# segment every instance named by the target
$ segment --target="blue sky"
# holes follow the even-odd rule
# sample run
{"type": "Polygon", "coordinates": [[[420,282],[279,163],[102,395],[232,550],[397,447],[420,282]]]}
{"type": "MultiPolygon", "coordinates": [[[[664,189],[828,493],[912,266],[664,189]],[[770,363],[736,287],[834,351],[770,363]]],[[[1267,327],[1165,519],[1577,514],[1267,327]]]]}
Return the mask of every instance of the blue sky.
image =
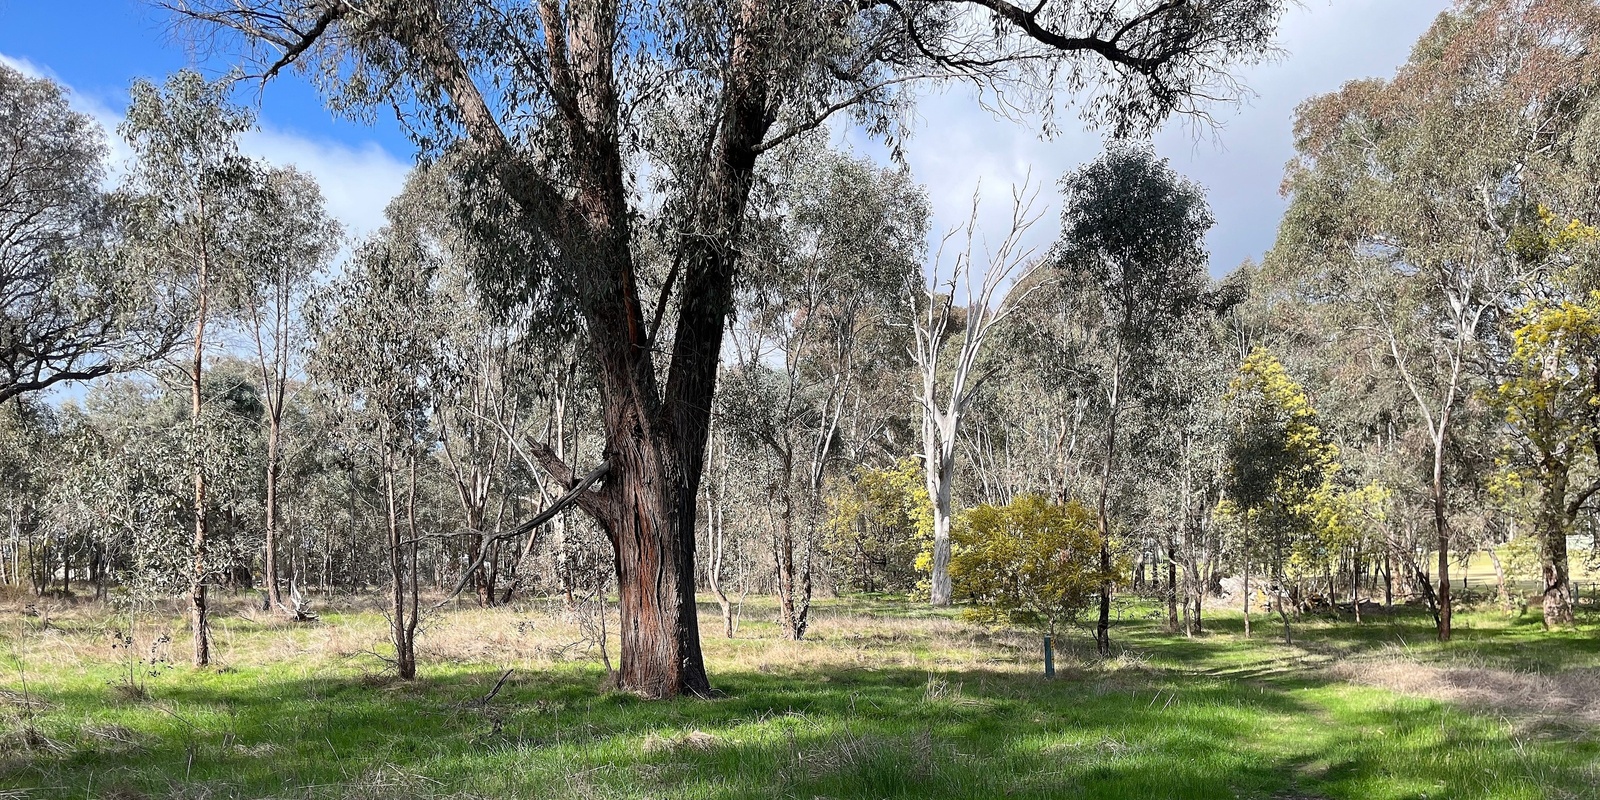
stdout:
{"type": "MultiPolygon", "coordinates": [[[[1220,130],[1196,132],[1176,125],[1156,136],[1156,147],[1181,172],[1205,185],[1218,223],[1210,237],[1214,273],[1220,274],[1269,249],[1283,205],[1277,193],[1283,167],[1292,154],[1290,131],[1294,107],[1305,99],[1356,78],[1390,75],[1405,59],[1412,43],[1448,4],[1447,0],[1307,0],[1288,14],[1280,35],[1288,57],[1241,75],[1257,95],[1239,109],[1222,109],[1220,130]]],[[[158,78],[186,65],[219,75],[229,67],[226,57],[207,58],[191,51],[172,30],[170,17],[142,0],[0,0],[0,57],[33,73],[50,75],[73,89],[77,105],[113,128],[126,101],[127,86],[137,76],[158,78]]],[[[1046,142],[1033,126],[995,119],[963,91],[931,92],[918,102],[916,130],[905,151],[916,179],[928,186],[938,232],[962,223],[981,184],[982,220],[993,230],[1008,213],[1009,187],[1029,176],[1043,187],[1044,218],[1033,236],[1041,247],[1053,236],[1056,215],[1054,181],[1062,174],[1099,154],[1099,135],[1077,130],[1068,118],[1062,134],[1046,142]]],[[[372,125],[337,118],[325,109],[313,88],[297,76],[288,75],[248,98],[259,102],[262,131],[245,142],[245,149],[278,163],[296,163],[320,178],[333,212],[356,234],[379,225],[383,206],[399,188],[413,151],[392,117],[381,117],[372,125]]],[[[834,139],[872,155],[881,149],[842,129],[834,139]]]]}
{"type": "MultiPolygon", "coordinates": [[[[96,117],[109,132],[115,128],[127,103],[128,87],[138,76],[159,80],[172,71],[192,66],[214,76],[225,74],[233,64],[225,54],[210,58],[191,50],[173,30],[168,14],[141,0],[0,0],[0,59],[31,73],[50,76],[71,88],[75,107],[96,117]]],[[[314,88],[296,75],[288,74],[259,91],[252,85],[238,99],[258,104],[260,130],[246,137],[242,148],[277,164],[296,164],[318,177],[330,209],[354,236],[370,232],[380,225],[385,204],[400,189],[412,159],[412,148],[393,118],[380,118],[370,125],[335,117],[324,107],[314,88]]],[[[123,158],[113,140],[113,162],[123,158]]]]}
{"type": "MultiPolygon", "coordinates": [[[[226,54],[208,59],[193,51],[173,29],[171,15],[145,0],[0,0],[0,53],[45,68],[84,97],[117,110],[125,105],[128,86],[135,77],[159,78],[185,66],[196,66],[214,76],[226,73],[232,65],[226,54]]],[[[371,140],[399,155],[409,152],[409,145],[392,119],[384,118],[372,126],[335,118],[323,105],[312,87],[295,75],[274,83],[259,97],[263,120],[310,136],[357,143],[371,140]]]]}

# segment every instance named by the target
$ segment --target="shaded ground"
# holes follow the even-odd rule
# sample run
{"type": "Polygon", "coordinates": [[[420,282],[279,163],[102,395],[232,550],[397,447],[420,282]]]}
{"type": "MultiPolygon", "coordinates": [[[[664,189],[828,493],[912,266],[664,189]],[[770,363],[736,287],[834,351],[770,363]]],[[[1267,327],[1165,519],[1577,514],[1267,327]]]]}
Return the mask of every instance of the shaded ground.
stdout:
{"type": "MultiPolygon", "coordinates": [[[[422,680],[396,683],[381,672],[382,618],[370,612],[329,615],[312,627],[236,615],[218,637],[224,668],[200,673],[172,663],[171,649],[183,652],[180,621],[162,616],[136,625],[132,646],[112,646],[110,632],[129,626],[90,608],[59,611],[46,627],[35,617],[0,617],[0,784],[15,797],[363,798],[442,797],[708,798],[1080,797],[1087,798],[1501,798],[1600,797],[1600,745],[1593,736],[1552,725],[1535,738],[1517,721],[1474,711],[1476,696],[1434,694],[1427,685],[1377,686],[1389,667],[1449,673],[1470,668],[1500,675],[1519,652],[1556,683],[1592,675],[1599,661],[1593,629],[1547,636],[1503,619],[1479,618],[1448,648],[1425,641],[1425,621],[1406,617],[1363,624],[1308,623],[1292,649],[1274,641],[1264,623],[1252,641],[1237,636],[1238,617],[1218,619],[1216,633],[1192,640],[1161,634],[1144,612],[1127,614],[1117,631],[1124,653],[1104,663],[1080,649],[1086,636],[1069,639],[1055,682],[1038,677],[1033,635],[985,630],[891,600],[857,601],[819,607],[815,641],[791,643],[773,639],[769,608],[752,608],[737,640],[722,640],[708,623],[707,651],[721,699],[650,703],[602,690],[596,651],[578,641],[576,625],[546,607],[451,611],[429,623],[422,680]],[[513,670],[500,691],[485,701],[507,668],[513,670]]],[[[1549,704],[1527,713],[1556,721],[1588,713],[1580,708],[1549,704]]]]}

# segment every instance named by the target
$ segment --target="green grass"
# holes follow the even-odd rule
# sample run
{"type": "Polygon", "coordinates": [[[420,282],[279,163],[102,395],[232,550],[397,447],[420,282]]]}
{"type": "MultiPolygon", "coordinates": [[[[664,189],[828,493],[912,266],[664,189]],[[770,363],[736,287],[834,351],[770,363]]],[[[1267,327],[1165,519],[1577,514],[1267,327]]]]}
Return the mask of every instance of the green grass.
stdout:
{"type": "Polygon", "coordinates": [[[1557,673],[1600,667],[1600,637],[1593,626],[1547,634],[1532,620],[1466,613],[1454,644],[1433,643],[1426,618],[1412,612],[1364,623],[1305,621],[1292,648],[1275,638],[1280,627],[1258,616],[1255,639],[1243,640],[1239,614],[1214,617],[1213,633],[1192,640],[1159,632],[1148,607],[1130,606],[1115,630],[1122,654],[1103,663],[1084,651],[1085,634],[1072,632],[1055,681],[1038,676],[1034,635],[981,629],[892,599],[839,600],[819,606],[812,641],[796,644],[774,640],[769,607],[752,608],[737,640],[722,640],[712,607],[705,608],[707,652],[719,699],[649,702],[605,690],[596,652],[566,645],[577,635],[558,616],[537,608],[450,611],[428,624],[421,680],[404,684],[382,675],[382,618],[370,611],[327,615],[321,623],[295,627],[267,619],[229,616],[218,637],[223,668],[201,671],[166,663],[159,636],[172,635],[175,658],[185,655],[181,620],[154,616],[141,622],[132,650],[111,647],[106,630],[128,621],[90,606],[55,611],[48,622],[11,615],[0,627],[0,785],[18,797],[367,798],[431,797],[778,798],[1521,798],[1600,797],[1600,745],[1590,728],[1538,715],[1457,706],[1337,679],[1329,667],[1364,661],[1557,673]],[[494,699],[478,704],[508,668],[513,675],[494,699]],[[155,644],[157,663],[138,662],[155,644]]]}

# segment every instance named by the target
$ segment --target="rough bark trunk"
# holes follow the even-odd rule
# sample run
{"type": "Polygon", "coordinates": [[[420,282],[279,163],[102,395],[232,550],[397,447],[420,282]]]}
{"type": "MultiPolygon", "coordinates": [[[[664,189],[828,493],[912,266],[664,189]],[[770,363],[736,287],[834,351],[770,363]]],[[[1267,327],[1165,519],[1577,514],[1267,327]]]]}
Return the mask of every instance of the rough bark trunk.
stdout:
{"type": "Polygon", "coordinates": [[[701,654],[694,590],[693,545],[694,500],[698,469],[691,475],[645,446],[620,454],[624,465],[615,487],[618,513],[602,521],[614,544],[621,617],[621,646],[617,675],[619,686],[649,698],[665,698],[685,692],[707,697],[711,690],[701,654]]]}
{"type": "Polygon", "coordinates": [[[1385,607],[1386,611],[1393,611],[1393,592],[1394,586],[1393,582],[1392,561],[1392,557],[1390,553],[1386,551],[1384,559],[1383,573],[1385,598],[1385,607]]]}
{"type": "Polygon", "coordinates": [[[1564,526],[1547,532],[1542,550],[1543,604],[1543,620],[1545,628],[1574,625],[1575,621],[1570,580],[1568,550],[1564,526]]]}
{"type": "MultiPolygon", "coordinates": [[[[803,635],[803,630],[798,627],[798,618],[795,604],[797,587],[793,530],[793,504],[792,493],[787,489],[789,478],[786,473],[780,479],[784,481],[777,503],[780,510],[774,534],[774,555],[776,570],[776,586],[779,604],[779,624],[785,638],[798,641],[803,635]]],[[[788,472],[786,463],[784,473],[788,472]]]]}
{"type": "MultiPolygon", "coordinates": [[[[1097,655],[1108,657],[1111,653],[1109,634],[1111,598],[1111,585],[1109,581],[1102,581],[1099,591],[1096,636],[1097,655]]],[[[1100,568],[1103,574],[1110,574],[1111,561],[1108,543],[1102,534],[1100,554],[1100,568]]]]}
{"type": "Polygon", "coordinates": [[[1542,499],[1538,522],[1540,538],[1541,576],[1543,581],[1542,601],[1543,623],[1546,629],[1574,624],[1567,541],[1566,535],[1571,523],[1567,508],[1569,487],[1566,463],[1547,455],[1542,470],[1542,499]]]}

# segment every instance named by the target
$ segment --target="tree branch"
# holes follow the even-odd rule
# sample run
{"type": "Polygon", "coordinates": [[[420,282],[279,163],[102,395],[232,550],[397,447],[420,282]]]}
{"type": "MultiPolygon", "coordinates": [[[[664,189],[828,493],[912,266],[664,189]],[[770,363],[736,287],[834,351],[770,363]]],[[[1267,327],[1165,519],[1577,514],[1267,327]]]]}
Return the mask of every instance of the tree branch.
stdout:
{"type": "MultiPolygon", "coordinates": [[[[1038,21],[1036,11],[1031,12],[1004,0],[947,0],[986,8],[1021,32],[1039,43],[1064,52],[1091,51],[1111,62],[1127,66],[1142,73],[1150,73],[1168,61],[1169,57],[1139,57],[1122,48],[1116,41],[1126,32],[1126,27],[1111,39],[1102,39],[1091,36],[1075,37],[1065,36],[1042,26],[1038,21]]],[[[1149,17],[1159,12],[1169,12],[1184,4],[1168,2],[1144,16],[1149,17]]]]}
{"type": "Polygon", "coordinates": [[[754,148],[755,154],[760,155],[784,143],[797,136],[816,129],[826,122],[832,115],[859,104],[873,93],[893,85],[915,81],[933,79],[941,76],[930,74],[917,74],[894,78],[865,86],[849,97],[826,107],[811,118],[794,124],[754,148]]]}
{"type": "MultiPolygon", "coordinates": [[[[514,538],[529,534],[554,518],[558,514],[575,504],[580,504],[590,488],[610,471],[611,463],[608,458],[576,484],[570,486],[569,491],[533,518],[517,527],[484,538],[478,558],[464,570],[456,586],[433,607],[439,609],[463,591],[479,568],[483,566],[492,551],[489,545],[501,540],[514,538]]],[[[561,464],[569,481],[572,473],[561,464]]],[[[559,482],[567,483],[558,477],[559,482]]]]}
{"type": "Polygon", "coordinates": [[[327,9],[308,32],[302,35],[298,41],[290,43],[278,60],[271,65],[261,77],[261,82],[265,83],[273,78],[285,67],[292,65],[299,57],[313,46],[336,20],[343,15],[345,8],[342,4],[336,3],[327,9]]]}

